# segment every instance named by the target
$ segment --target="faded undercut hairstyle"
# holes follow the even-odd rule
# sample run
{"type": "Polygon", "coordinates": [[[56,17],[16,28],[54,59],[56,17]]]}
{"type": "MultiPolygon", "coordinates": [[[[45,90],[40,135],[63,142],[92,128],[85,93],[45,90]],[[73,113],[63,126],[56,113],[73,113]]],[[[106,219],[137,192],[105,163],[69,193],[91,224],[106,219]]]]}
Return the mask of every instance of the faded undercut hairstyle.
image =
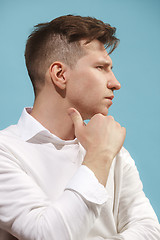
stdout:
{"type": "Polygon", "coordinates": [[[60,61],[72,67],[80,57],[84,55],[84,50],[80,44],[80,40],[86,40],[86,44],[94,40],[98,40],[103,43],[105,47],[110,49],[109,54],[116,48],[119,40],[115,36],[116,28],[110,26],[110,25],[91,17],[86,17],[70,15],[66,15],[57,18],[49,22],[36,25],[34,30],[29,36],[26,44],[25,55],[26,66],[28,71],[29,76],[33,85],[35,96],[36,96],[43,85],[44,85],[46,72],[52,63],[56,61],[60,61]]]}

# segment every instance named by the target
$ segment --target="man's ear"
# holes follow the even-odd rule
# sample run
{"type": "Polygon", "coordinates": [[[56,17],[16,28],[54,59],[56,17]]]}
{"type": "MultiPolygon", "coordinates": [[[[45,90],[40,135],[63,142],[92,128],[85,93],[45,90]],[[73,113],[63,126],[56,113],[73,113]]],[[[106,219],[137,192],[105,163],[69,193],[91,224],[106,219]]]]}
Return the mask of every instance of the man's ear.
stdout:
{"type": "Polygon", "coordinates": [[[57,87],[63,90],[66,88],[66,75],[65,77],[66,68],[67,68],[65,64],[62,63],[57,61],[57,62],[52,63],[49,69],[49,73],[52,81],[57,87]]]}

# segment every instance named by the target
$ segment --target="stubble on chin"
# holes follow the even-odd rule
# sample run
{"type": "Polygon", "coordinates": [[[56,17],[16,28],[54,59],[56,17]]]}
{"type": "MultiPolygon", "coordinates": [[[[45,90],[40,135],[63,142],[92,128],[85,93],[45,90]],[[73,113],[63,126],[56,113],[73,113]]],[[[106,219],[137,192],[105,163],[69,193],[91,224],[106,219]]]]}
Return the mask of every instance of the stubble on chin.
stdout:
{"type": "Polygon", "coordinates": [[[104,109],[106,110],[98,110],[94,111],[91,113],[86,115],[86,118],[83,120],[90,120],[94,115],[98,114],[102,114],[103,116],[107,116],[108,114],[108,109],[104,109]]]}

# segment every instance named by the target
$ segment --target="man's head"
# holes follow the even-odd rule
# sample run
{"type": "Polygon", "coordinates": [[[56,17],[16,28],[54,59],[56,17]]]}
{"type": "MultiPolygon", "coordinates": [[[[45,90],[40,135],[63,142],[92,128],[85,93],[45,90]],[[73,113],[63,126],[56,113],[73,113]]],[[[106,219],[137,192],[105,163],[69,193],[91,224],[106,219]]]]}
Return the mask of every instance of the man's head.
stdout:
{"type": "Polygon", "coordinates": [[[26,46],[25,53],[25,57],[27,69],[33,85],[36,96],[43,86],[45,82],[45,75],[48,69],[52,63],[56,61],[60,61],[66,64],[71,67],[74,67],[75,63],[85,54],[85,50],[80,43],[81,40],[85,40],[87,44],[93,40],[97,40],[103,44],[106,48],[109,47],[110,49],[110,53],[115,49],[118,43],[118,39],[114,35],[116,29],[112,27],[108,24],[106,24],[101,21],[94,18],[69,15],[54,19],[50,22],[36,25],[35,29],[29,37],[26,46]]]}

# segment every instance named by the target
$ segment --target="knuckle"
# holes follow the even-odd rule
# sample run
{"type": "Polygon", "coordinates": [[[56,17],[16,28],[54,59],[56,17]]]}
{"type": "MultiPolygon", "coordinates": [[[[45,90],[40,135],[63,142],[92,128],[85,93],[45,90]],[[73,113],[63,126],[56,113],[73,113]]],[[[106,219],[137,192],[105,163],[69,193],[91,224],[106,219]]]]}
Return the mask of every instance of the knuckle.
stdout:
{"type": "Polygon", "coordinates": [[[114,117],[110,115],[106,117],[109,118],[107,119],[114,120],[114,117]]]}
{"type": "Polygon", "coordinates": [[[96,116],[100,117],[104,117],[103,116],[101,113],[97,113],[96,116]]]}
{"type": "Polygon", "coordinates": [[[123,127],[122,128],[124,132],[125,133],[126,133],[126,129],[127,128],[123,127]]]}
{"type": "Polygon", "coordinates": [[[98,113],[93,116],[96,118],[101,119],[103,116],[101,113],[98,113]]]}
{"type": "Polygon", "coordinates": [[[126,135],[126,128],[122,127],[122,133],[125,137],[126,135]]]}
{"type": "Polygon", "coordinates": [[[120,129],[121,126],[119,122],[116,122],[117,125],[120,129]]]}

